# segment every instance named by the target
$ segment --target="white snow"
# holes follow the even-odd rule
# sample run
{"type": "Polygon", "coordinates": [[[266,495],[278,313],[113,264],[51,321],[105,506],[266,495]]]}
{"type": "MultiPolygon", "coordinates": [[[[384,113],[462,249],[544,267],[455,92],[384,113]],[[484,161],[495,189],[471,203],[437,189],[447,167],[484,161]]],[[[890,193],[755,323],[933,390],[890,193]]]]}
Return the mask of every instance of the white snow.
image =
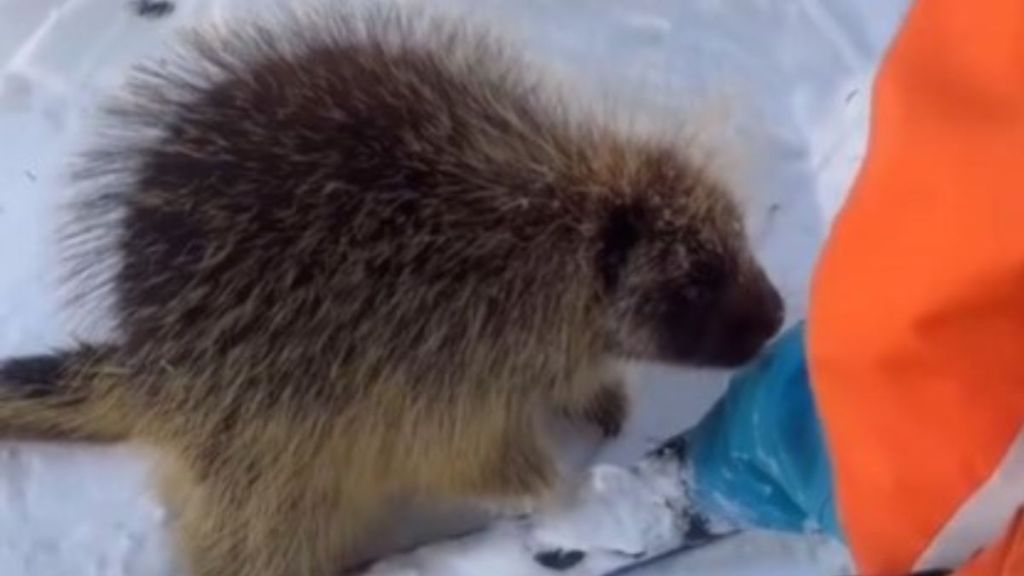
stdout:
{"type": "MultiPolygon", "coordinates": [[[[905,0],[437,0],[441,4],[460,6],[522,38],[535,56],[598,88],[610,88],[645,105],[698,110],[725,154],[736,159],[733,173],[751,197],[755,237],[761,257],[784,292],[792,319],[804,314],[810,272],[822,240],[863,155],[873,71],[908,6],[905,0]],[[713,110],[730,111],[729,122],[718,122],[713,110]]],[[[233,12],[255,10],[255,0],[177,0],[173,14],[157,20],[135,16],[130,0],[0,0],[0,357],[43,350],[68,341],[73,327],[59,305],[53,224],[57,205],[67,194],[64,176],[69,158],[87,132],[89,116],[100,96],[114,88],[129,63],[157,52],[174,27],[209,17],[229,21],[233,12]]],[[[150,459],[134,448],[0,443],[0,576],[152,576],[177,574],[168,546],[165,511],[146,489],[150,459]]],[[[376,567],[375,576],[550,575],[530,560],[528,550],[538,539],[605,551],[566,574],[590,574],[622,563],[622,554],[663,543],[672,537],[671,521],[660,501],[672,493],[657,477],[613,466],[592,471],[578,501],[532,527],[509,522],[459,541],[441,543],[376,567]]],[[[637,366],[631,372],[638,395],[636,413],[624,436],[601,451],[601,460],[622,464],[695,421],[722,390],[723,374],[684,372],[658,366],[637,366]]],[[[636,574],[837,574],[847,563],[842,549],[810,538],[750,534],[647,567],[636,574]]],[[[260,0],[261,7],[286,0],[260,0]]]]}

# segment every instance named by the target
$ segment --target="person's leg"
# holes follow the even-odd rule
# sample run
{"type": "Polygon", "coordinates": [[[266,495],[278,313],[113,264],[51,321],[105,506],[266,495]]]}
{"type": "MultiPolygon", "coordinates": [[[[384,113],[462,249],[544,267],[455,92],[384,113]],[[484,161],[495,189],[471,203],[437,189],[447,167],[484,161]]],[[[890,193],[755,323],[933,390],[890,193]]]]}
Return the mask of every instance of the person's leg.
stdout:
{"type": "Polygon", "coordinates": [[[960,566],[972,553],[993,542],[1024,499],[1024,246],[1024,4],[1019,0],[921,0],[916,3],[877,77],[868,152],[856,184],[831,233],[816,271],[808,320],[808,364],[834,470],[843,530],[863,573],[898,574],[911,570],[960,566]]]}

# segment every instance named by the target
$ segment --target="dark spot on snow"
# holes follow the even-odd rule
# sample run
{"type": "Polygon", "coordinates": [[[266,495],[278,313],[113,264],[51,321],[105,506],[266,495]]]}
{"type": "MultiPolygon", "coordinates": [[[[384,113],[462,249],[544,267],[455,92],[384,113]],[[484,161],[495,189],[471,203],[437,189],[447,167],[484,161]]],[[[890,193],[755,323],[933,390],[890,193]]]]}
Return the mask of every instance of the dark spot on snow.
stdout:
{"type": "Polygon", "coordinates": [[[144,18],[153,19],[158,19],[170,15],[175,10],[175,4],[168,0],[135,0],[132,4],[136,14],[144,18]]]}
{"type": "Polygon", "coordinates": [[[667,440],[654,450],[653,455],[662,458],[674,458],[681,461],[687,459],[687,442],[684,434],[680,434],[667,440]]]}
{"type": "Polygon", "coordinates": [[[554,550],[540,552],[534,555],[534,560],[539,564],[547,568],[560,571],[565,571],[579,564],[585,557],[585,552],[578,550],[568,550],[556,549],[554,550]]]}
{"type": "Polygon", "coordinates": [[[712,533],[707,518],[699,514],[694,514],[691,518],[685,537],[685,541],[690,542],[698,542],[706,540],[712,537],[712,533]]]}
{"type": "Polygon", "coordinates": [[[37,181],[37,177],[35,173],[30,170],[26,170],[25,169],[24,174],[28,180],[32,182],[36,182],[37,181]]]}
{"type": "Polygon", "coordinates": [[[855,90],[852,90],[847,94],[845,99],[845,103],[849,103],[858,95],[859,91],[858,89],[853,89],[855,90]]]}

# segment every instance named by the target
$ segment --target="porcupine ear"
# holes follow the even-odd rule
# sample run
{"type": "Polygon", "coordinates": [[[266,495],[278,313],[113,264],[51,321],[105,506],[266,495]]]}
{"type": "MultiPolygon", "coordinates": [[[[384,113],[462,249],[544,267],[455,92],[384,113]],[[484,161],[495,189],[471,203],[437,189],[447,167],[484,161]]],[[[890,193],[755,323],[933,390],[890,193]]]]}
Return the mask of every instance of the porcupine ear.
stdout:
{"type": "Polygon", "coordinates": [[[618,288],[622,274],[635,248],[642,238],[643,222],[645,218],[643,207],[635,204],[614,205],[606,215],[600,236],[600,244],[597,265],[606,293],[613,293],[618,288]]]}

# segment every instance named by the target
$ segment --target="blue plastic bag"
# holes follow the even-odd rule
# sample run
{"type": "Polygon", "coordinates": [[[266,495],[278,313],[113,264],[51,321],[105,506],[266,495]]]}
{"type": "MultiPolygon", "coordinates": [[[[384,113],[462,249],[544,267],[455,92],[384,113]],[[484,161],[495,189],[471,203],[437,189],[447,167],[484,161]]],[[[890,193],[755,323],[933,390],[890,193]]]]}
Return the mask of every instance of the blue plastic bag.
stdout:
{"type": "Polygon", "coordinates": [[[695,428],[683,434],[686,456],[693,469],[692,496],[698,509],[740,525],[792,532],[821,531],[842,539],[835,507],[831,467],[810,385],[805,353],[804,326],[800,324],[790,329],[754,364],[734,377],[727,392],[695,428]]]}

